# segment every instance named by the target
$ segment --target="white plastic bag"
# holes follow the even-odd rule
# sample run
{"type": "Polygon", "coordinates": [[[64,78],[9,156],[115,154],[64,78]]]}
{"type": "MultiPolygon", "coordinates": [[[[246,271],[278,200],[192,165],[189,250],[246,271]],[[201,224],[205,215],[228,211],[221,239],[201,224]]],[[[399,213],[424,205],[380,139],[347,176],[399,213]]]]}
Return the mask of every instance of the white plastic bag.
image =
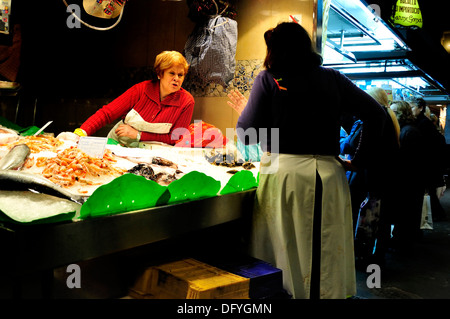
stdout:
{"type": "Polygon", "coordinates": [[[430,196],[427,194],[425,194],[424,197],[422,211],[422,215],[420,228],[422,229],[433,230],[433,224],[431,208],[430,200],[430,196]]]}
{"type": "Polygon", "coordinates": [[[203,23],[197,24],[194,30],[189,36],[184,48],[184,52],[186,59],[190,65],[187,80],[203,86],[213,82],[221,85],[226,88],[231,80],[233,80],[235,73],[235,57],[237,42],[237,22],[232,19],[220,16],[216,16],[203,23]]]}

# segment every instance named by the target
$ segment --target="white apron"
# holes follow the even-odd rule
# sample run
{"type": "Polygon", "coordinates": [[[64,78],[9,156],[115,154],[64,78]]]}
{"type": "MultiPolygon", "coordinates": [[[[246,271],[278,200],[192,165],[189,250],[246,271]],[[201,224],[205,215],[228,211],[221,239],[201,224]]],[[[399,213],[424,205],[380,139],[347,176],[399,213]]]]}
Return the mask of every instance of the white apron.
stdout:
{"type": "Polygon", "coordinates": [[[169,133],[173,123],[151,123],[147,122],[141,117],[139,113],[132,109],[127,114],[124,121],[119,121],[110,131],[107,137],[113,139],[117,141],[123,145],[130,147],[139,147],[139,139],[134,139],[127,137],[122,136],[118,137],[115,131],[120,124],[126,124],[131,126],[137,130],[142,131],[161,134],[165,134],[169,133]]]}
{"type": "Polygon", "coordinates": [[[349,190],[344,168],[334,157],[328,156],[277,154],[276,161],[273,155],[265,153],[261,159],[260,183],[257,189],[250,242],[250,253],[255,257],[270,263],[282,270],[284,288],[297,299],[310,297],[310,290],[312,255],[312,238],[316,176],[316,170],[321,178],[323,186],[322,207],[320,274],[320,298],[345,298],[356,293],[356,280],[354,258],[351,203],[349,190]],[[275,169],[264,171],[263,163],[268,163],[271,157],[276,164],[275,169]]]}

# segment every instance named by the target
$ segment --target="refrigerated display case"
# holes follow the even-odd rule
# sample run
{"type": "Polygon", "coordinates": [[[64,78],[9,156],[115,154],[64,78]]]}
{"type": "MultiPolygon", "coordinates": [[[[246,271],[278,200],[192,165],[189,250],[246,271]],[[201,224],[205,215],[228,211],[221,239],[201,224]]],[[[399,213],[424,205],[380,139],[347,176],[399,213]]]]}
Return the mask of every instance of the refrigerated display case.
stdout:
{"type": "Polygon", "coordinates": [[[323,14],[318,14],[317,26],[322,26],[321,32],[317,32],[317,46],[322,52],[324,60],[324,66],[335,68],[345,74],[363,89],[373,86],[383,86],[391,90],[393,98],[404,98],[410,95],[422,96],[428,103],[446,105],[450,99],[448,90],[431,75],[424,71],[416,62],[411,60],[410,55],[412,51],[400,34],[380,17],[380,8],[376,5],[369,5],[363,1],[355,0],[326,0],[321,2],[317,10],[322,10],[323,14]]]}

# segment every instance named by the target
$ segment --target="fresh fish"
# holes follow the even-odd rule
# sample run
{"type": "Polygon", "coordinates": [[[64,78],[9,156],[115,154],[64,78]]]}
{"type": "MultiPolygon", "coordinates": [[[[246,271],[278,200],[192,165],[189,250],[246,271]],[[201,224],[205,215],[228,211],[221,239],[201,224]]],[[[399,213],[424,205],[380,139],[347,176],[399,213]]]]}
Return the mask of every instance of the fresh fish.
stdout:
{"type": "Polygon", "coordinates": [[[3,190],[32,190],[61,198],[68,199],[75,202],[79,204],[83,204],[88,198],[88,196],[77,195],[71,193],[41,176],[33,174],[20,171],[10,170],[0,170],[0,189],[3,190]]]}
{"type": "Polygon", "coordinates": [[[178,165],[171,161],[160,157],[154,157],[152,160],[152,164],[153,164],[170,167],[176,169],[178,169],[178,165]]]}
{"type": "Polygon", "coordinates": [[[141,163],[126,171],[129,173],[136,174],[134,175],[142,176],[149,180],[152,180],[156,182],[161,185],[166,186],[171,183],[171,182],[180,178],[185,174],[178,169],[162,170],[156,165],[152,165],[141,163]]]}
{"type": "Polygon", "coordinates": [[[28,156],[30,154],[30,150],[28,146],[25,144],[19,144],[15,146],[0,160],[0,170],[16,169],[22,166],[25,160],[28,156]]]}

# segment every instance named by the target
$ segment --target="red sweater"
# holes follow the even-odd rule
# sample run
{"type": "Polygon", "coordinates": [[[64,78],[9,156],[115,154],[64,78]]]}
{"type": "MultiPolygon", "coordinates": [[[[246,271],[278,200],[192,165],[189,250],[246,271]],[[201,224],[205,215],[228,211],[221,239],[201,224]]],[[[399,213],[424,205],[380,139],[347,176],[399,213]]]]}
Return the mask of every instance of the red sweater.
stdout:
{"type": "Polygon", "coordinates": [[[110,103],[104,106],[95,113],[84,122],[80,127],[89,135],[91,135],[107,124],[109,124],[120,118],[124,119],[128,112],[134,108],[144,120],[150,123],[173,123],[169,133],[165,134],[142,132],[140,141],[158,141],[173,145],[179,138],[178,134],[171,138],[172,131],[177,128],[187,128],[190,123],[193,111],[195,101],[191,94],[182,88],[178,91],[168,96],[162,101],[160,101],[160,85],[159,81],[151,81],[150,80],[136,84],[110,103]]]}

